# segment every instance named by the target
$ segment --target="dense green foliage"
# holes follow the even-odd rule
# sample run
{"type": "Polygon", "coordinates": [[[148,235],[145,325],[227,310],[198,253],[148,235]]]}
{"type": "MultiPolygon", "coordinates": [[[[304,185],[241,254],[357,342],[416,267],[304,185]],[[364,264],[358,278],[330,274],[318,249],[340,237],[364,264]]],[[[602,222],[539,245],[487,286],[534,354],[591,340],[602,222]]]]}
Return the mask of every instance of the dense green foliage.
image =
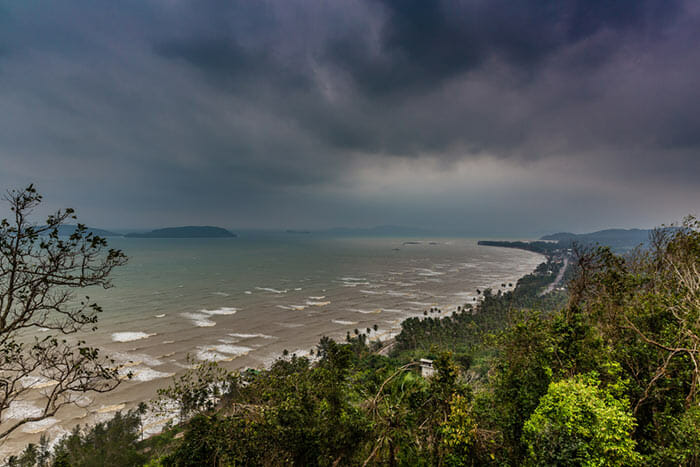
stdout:
{"type": "Polygon", "coordinates": [[[564,263],[550,258],[547,262],[539,265],[534,272],[525,276],[518,281],[514,289],[505,291],[500,289],[494,293],[490,288],[480,293],[481,301],[474,304],[467,303],[449,316],[441,317],[442,310],[430,310],[440,312],[435,317],[433,312],[422,318],[409,318],[402,323],[402,331],[396,338],[394,353],[398,355],[428,355],[432,349],[450,350],[460,355],[470,355],[481,345],[483,338],[493,331],[502,329],[512,311],[525,309],[536,310],[553,310],[564,305],[567,294],[560,292],[541,295],[544,290],[555,278],[564,263]]]}
{"type": "MultiPolygon", "coordinates": [[[[605,247],[578,254],[566,304],[558,293],[540,295],[555,273],[553,262],[520,281],[514,291],[487,293],[481,303],[448,317],[408,320],[390,357],[376,353],[364,334],[349,336],[345,344],[322,338],[313,360],[292,355],[279,359],[270,369],[231,374],[212,364],[193,370],[162,395],[178,402],[186,419],[179,427],[144,442],[128,436],[113,437],[125,459],[147,458],[150,466],[239,465],[654,465],[667,466],[700,466],[700,399],[698,395],[700,338],[700,225],[691,219],[680,229],[660,231],[651,239],[652,248],[620,257],[605,247]],[[435,373],[426,379],[417,371],[416,357],[432,356],[435,373]]],[[[89,461],[84,453],[97,428],[78,436],[69,465],[105,465],[97,451],[89,461]]],[[[33,447],[25,452],[26,464],[39,463],[40,448],[33,447]]]]}
{"type": "Polygon", "coordinates": [[[138,409],[125,414],[117,413],[113,419],[96,425],[84,433],[78,425],[71,434],[63,438],[51,452],[44,438],[38,447],[31,444],[20,456],[10,458],[7,463],[7,467],[41,466],[52,465],[57,467],[78,466],[121,466],[126,467],[143,465],[147,460],[146,455],[140,450],[135,448],[140,438],[141,416],[145,410],[145,405],[141,405],[138,409]]]}
{"type": "Polygon", "coordinates": [[[536,465],[583,465],[587,466],[606,465],[624,466],[636,464],[640,457],[635,451],[635,441],[629,436],[636,425],[625,400],[618,399],[609,391],[598,387],[599,383],[596,379],[579,376],[551,384],[529,420],[525,423],[523,438],[528,450],[528,461],[536,465]]]}

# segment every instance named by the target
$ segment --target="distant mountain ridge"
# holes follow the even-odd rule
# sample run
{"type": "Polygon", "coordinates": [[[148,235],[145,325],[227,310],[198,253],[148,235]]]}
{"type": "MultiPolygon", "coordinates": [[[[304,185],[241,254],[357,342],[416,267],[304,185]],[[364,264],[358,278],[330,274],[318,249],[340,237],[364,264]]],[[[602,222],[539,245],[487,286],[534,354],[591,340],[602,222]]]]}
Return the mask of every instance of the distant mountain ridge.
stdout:
{"type": "Polygon", "coordinates": [[[614,249],[631,249],[648,243],[651,230],[645,229],[608,229],[594,232],[581,234],[576,234],[568,232],[562,232],[543,236],[540,240],[559,242],[560,246],[570,245],[576,243],[583,245],[587,245],[598,244],[610,247],[614,249]]]}
{"type": "Polygon", "coordinates": [[[209,226],[185,226],[181,227],[173,227],[157,229],[143,233],[130,233],[125,235],[125,237],[132,238],[235,238],[237,235],[221,227],[209,226]]]}
{"type": "MultiPolygon", "coordinates": [[[[585,247],[605,246],[618,253],[623,253],[639,247],[645,248],[649,246],[650,236],[653,231],[648,229],[607,229],[589,233],[579,234],[568,232],[561,232],[542,236],[538,241],[517,241],[483,240],[478,241],[478,245],[523,249],[544,254],[558,254],[577,245],[585,247]]],[[[666,227],[672,231],[678,227],[666,227]]]]}

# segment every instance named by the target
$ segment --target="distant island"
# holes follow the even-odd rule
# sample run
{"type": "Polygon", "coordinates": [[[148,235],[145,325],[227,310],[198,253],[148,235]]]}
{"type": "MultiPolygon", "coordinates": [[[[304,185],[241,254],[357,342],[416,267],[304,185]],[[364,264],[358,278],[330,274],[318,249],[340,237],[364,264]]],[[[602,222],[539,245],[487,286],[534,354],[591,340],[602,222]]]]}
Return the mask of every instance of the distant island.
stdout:
{"type": "MultiPolygon", "coordinates": [[[[106,237],[113,237],[122,236],[122,234],[117,233],[102,229],[87,227],[87,233],[91,233],[95,236],[106,237]]],[[[77,229],[77,225],[71,224],[64,224],[57,227],[59,236],[69,236],[73,234],[77,229]]]]}
{"type": "Polygon", "coordinates": [[[221,227],[209,226],[185,226],[181,227],[174,227],[158,229],[143,233],[130,233],[125,235],[125,237],[132,238],[235,238],[237,235],[221,227]]]}

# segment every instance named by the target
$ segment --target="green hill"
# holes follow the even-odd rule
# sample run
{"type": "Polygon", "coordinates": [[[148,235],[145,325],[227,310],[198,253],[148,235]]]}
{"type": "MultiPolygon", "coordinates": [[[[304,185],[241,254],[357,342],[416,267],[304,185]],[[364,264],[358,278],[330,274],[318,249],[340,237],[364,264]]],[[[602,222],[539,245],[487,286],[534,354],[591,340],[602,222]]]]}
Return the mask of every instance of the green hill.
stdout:
{"type": "Polygon", "coordinates": [[[557,241],[563,247],[577,243],[583,245],[593,245],[598,244],[611,247],[615,250],[628,250],[638,246],[647,244],[649,240],[650,230],[642,229],[607,229],[590,233],[580,234],[565,232],[543,236],[540,240],[557,241]]]}

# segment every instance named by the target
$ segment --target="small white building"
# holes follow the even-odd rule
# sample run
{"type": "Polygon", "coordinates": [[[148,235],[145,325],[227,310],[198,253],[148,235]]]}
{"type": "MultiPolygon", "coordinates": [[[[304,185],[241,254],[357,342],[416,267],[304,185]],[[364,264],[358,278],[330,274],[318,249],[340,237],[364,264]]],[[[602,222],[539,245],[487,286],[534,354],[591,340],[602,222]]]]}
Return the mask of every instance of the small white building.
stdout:
{"type": "Polygon", "coordinates": [[[429,378],[433,375],[435,371],[433,365],[433,361],[428,359],[420,359],[421,376],[425,378],[429,378]]]}

